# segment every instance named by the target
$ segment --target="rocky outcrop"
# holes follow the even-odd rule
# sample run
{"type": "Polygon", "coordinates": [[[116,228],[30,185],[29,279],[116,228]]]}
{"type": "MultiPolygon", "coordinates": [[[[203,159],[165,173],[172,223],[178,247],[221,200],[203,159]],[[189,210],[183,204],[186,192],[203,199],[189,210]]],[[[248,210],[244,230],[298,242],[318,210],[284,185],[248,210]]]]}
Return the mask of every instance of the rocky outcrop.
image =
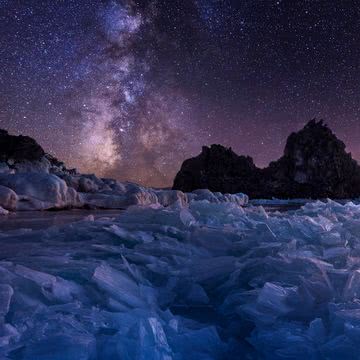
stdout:
{"type": "Polygon", "coordinates": [[[13,162],[34,161],[39,160],[45,155],[45,153],[41,146],[33,139],[27,136],[17,136],[11,135],[5,130],[0,130],[0,162],[6,162],[8,161],[13,162]]]}
{"type": "Polygon", "coordinates": [[[227,193],[239,193],[238,189],[242,188],[247,189],[248,192],[253,193],[258,187],[260,171],[255,165],[251,157],[247,156],[239,156],[233,152],[231,148],[226,148],[220,145],[213,145],[209,147],[204,146],[200,155],[194,158],[185,160],[180,170],[175,179],[173,189],[189,192],[198,189],[208,189],[212,191],[227,193]]]}
{"type": "Polygon", "coordinates": [[[352,159],[351,154],[345,151],[346,145],[321,121],[317,122],[312,119],[303,129],[296,133],[292,133],[287,140],[283,157],[269,165],[268,169],[265,170],[266,174],[265,178],[268,182],[268,189],[274,193],[274,196],[283,197],[300,197],[323,198],[327,197],[334,198],[351,198],[360,196],[360,168],[356,161],[352,159]]]}
{"type": "Polygon", "coordinates": [[[360,167],[345,150],[345,144],[321,121],[312,120],[300,131],[292,134],[288,137],[283,156],[278,160],[273,162],[265,169],[257,168],[250,157],[238,156],[231,150],[215,144],[210,147],[203,147],[202,153],[196,157],[185,161],[175,179],[173,189],[191,191],[202,188],[207,188],[212,191],[227,192],[232,193],[243,192],[254,198],[269,198],[273,197],[284,198],[351,198],[360,196],[360,167]]]}
{"type": "Polygon", "coordinates": [[[67,169],[64,164],[64,163],[58,160],[53,156],[45,152],[41,146],[31,137],[21,135],[17,136],[9,134],[6,130],[0,129],[0,173],[13,173],[17,172],[26,173],[32,172],[45,173],[56,173],[63,174],[67,173],[72,174],[77,174],[76,169],[67,169]]]}
{"type": "Polygon", "coordinates": [[[190,201],[205,200],[217,203],[230,202],[242,205],[247,204],[248,198],[245,194],[228,195],[216,194],[207,191],[187,194],[180,191],[168,190],[159,190],[143,187],[139,185],[127,182],[120,182],[114,179],[100,178],[92,174],[80,174],[74,169],[69,171],[63,163],[47,153],[32,139],[25,136],[17,136],[9,135],[5,130],[0,130],[0,215],[5,215],[10,211],[43,210],[77,208],[90,208],[123,209],[132,205],[175,206],[186,206],[190,201]]]}

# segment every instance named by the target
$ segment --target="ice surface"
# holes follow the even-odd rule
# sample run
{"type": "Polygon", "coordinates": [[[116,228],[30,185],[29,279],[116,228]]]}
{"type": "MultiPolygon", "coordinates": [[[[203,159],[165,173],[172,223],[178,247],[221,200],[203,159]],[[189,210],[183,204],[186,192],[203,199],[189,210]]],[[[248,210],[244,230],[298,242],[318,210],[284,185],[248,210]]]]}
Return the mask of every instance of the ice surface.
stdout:
{"type": "MultiPolygon", "coordinates": [[[[221,195],[201,191],[187,196],[164,192],[161,204],[131,206],[115,218],[91,219],[46,230],[19,233],[0,232],[0,359],[162,359],[167,360],[202,359],[359,359],[360,332],[360,206],[353,203],[340,204],[334,201],[312,202],[295,211],[287,212],[268,212],[262,207],[243,208],[235,201],[223,202],[221,195]]],[[[138,194],[137,187],[128,188],[124,185],[123,191],[138,194]]]]}

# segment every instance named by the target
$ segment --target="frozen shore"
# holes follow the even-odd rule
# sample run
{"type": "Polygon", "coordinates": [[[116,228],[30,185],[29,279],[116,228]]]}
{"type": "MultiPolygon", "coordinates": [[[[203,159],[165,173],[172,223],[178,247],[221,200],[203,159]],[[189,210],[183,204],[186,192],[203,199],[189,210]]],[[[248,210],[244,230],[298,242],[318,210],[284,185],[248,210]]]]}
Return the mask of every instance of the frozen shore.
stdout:
{"type": "Polygon", "coordinates": [[[177,202],[184,205],[192,201],[205,200],[216,203],[229,202],[244,206],[248,201],[248,197],[244,194],[229,194],[213,193],[207,190],[197,190],[191,193],[185,193],[174,190],[159,190],[148,188],[132,183],[123,183],[110,179],[100,179],[93,175],[85,175],[53,174],[45,172],[19,172],[15,173],[0,173],[0,214],[5,214],[9,211],[29,211],[91,208],[108,209],[123,209],[133,205],[151,205],[168,206],[177,202]]]}
{"type": "Polygon", "coordinates": [[[6,214],[10,211],[29,211],[91,208],[108,209],[123,209],[133,205],[149,205],[168,206],[177,202],[184,205],[192,201],[205,200],[216,203],[229,202],[244,206],[248,201],[248,197],[244,194],[229,194],[213,193],[207,190],[197,190],[191,193],[185,193],[174,190],[158,190],[127,182],[123,183],[110,179],[101,179],[93,175],[73,174],[60,172],[56,174],[47,172],[25,172],[19,171],[17,172],[6,172],[0,173],[0,214],[6,214]]]}

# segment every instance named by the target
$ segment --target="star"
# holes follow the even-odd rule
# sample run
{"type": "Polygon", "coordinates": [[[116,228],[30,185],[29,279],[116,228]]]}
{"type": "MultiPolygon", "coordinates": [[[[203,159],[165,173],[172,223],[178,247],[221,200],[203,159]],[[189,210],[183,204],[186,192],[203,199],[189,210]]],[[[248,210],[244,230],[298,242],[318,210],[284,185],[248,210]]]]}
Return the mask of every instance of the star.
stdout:
{"type": "Polygon", "coordinates": [[[360,159],[360,147],[357,140],[360,135],[358,73],[360,26],[358,21],[359,3],[354,0],[343,2],[332,0],[326,2],[282,1],[187,0],[159,1],[78,0],[63,2],[2,2],[0,16],[0,127],[16,134],[23,133],[40,141],[44,148],[71,167],[102,176],[111,176],[121,180],[140,181],[145,185],[169,186],[184,159],[199,154],[202,146],[213,141],[232,147],[238,154],[251,155],[258,166],[264,166],[281,155],[286,137],[313,117],[322,117],[346,143],[355,158],[360,159]]]}

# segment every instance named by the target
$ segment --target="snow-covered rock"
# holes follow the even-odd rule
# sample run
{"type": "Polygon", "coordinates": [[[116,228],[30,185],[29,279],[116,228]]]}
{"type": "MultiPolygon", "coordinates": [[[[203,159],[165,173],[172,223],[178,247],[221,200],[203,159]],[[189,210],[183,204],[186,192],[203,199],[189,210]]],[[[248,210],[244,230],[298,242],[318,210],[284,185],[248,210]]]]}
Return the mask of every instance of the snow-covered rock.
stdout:
{"type": "Polygon", "coordinates": [[[247,195],[242,193],[232,194],[223,194],[219,192],[214,192],[214,193],[207,189],[199,189],[187,194],[190,200],[199,201],[206,200],[212,203],[216,203],[229,202],[235,203],[239,205],[245,205],[248,203],[249,199],[247,195]]]}
{"type": "Polygon", "coordinates": [[[157,197],[158,203],[165,207],[169,206],[177,202],[182,206],[186,206],[188,203],[188,198],[186,194],[180,191],[172,190],[156,190],[155,193],[157,197]]]}
{"type": "Polygon", "coordinates": [[[39,160],[34,161],[30,161],[26,160],[19,162],[18,162],[13,165],[13,169],[18,173],[30,173],[34,172],[39,173],[49,173],[52,166],[49,160],[44,156],[39,160]]]}
{"type": "Polygon", "coordinates": [[[94,193],[99,191],[99,187],[97,183],[92,179],[88,177],[82,176],[79,179],[78,187],[78,191],[81,192],[92,192],[94,193]]]}
{"type": "Polygon", "coordinates": [[[176,204],[181,207],[187,207],[191,201],[207,201],[213,203],[234,203],[240,206],[246,205],[248,198],[245,194],[229,194],[213,193],[205,189],[189,193],[173,190],[163,190],[148,188],[129,182],[122,183],[113,179],[99,178],[92,174],[79,174],[75,169],[71,170],[66,169],[65,165],[50,155],[45,153],[39,145],[32,138],[11,136],[4,132],[0,134],[13,147],[2,156],[7,160],[0,167],[0,185],[12,190],[0,189],[0,206],[11,211],[18,210],[39,210],[88,207],[86,208],[122,209],[134,205],[151,205],[167,207],[176,204]],[[34,154],[28,154],[23,147],[35,152],[34,154]]]}
{"type": "Polygon", "coordinates": [[[128,199],[126,196],[113,194],[91,193],[79,193],[81,201],[85,206],[91,208],[114,209],[125,209],[128,205],[128,199]]]}
{"type": "Polygon", "coordinates": [[[0,188],[0,206],[10,211],[19,210],[39,210],[71,208],[95,208],[122,209],[134,205],[151,205],[167,207],[176,204],[181,207],[187,207],[190,201],[200,201],[204,200],[215,203],[230,202],[245,206],[248,200],[247,196],[243,194],[231,194],[212,193],[208,190],[200,190],[188,194],[174,190],[159,190],[145,187],[129,182],[122,183],[113,179],[99,178],[93,174],[80,174],[74,169],[67,169],[64,163],[44,151],[40,145],[32,138],[24,136],[12,136],[6,131],[0,129],[1,144],[0,149],[0,185],[7,188],[0,188]]]}
{"type": "Polygon", "coordinates": [[[81,207],[81,201],[79,196],[73,188],[69,188],[63,180],[53,174],[31,172],[33,173],[19,173],[7,175],[5,174],[0,174],[0,185],[9,188],[15,192],[18,197],[16,209],[19,210],[43,210],[53,208],[58,208],[81,207]]]}
{"type": "Polygon", "coordinates": [[[110,187],[111,191],[116,192],[114,193],[124,194],[127,190],[126,191],[127,185],[128,183],[122,183],[114,179],[102,178],[103,183],[110,187]]]}
{"type": "Polygon", "coordinates": [[[245,194],[230,194],[212,193],[208,190],[198,190],[193,193],[186,194],[180,191],[172,190],[157,190],[140,186],[133,183],[122,183],[109,179],[100,179],[93,175],[65,174],[56,175],[44,172],[17,172],[13,174],[0,174],[0,206],[9,210],[44,210],[54,208],[60,209],[65,208],[85,208],[122,209],[134,205],[154,205],[166,207],[176,203],[181,207],[187,207],[190,201],[200,201],[204,200],[215,203],[231,202],[241,206],[247,204],[248,198],[245,194]]]}

